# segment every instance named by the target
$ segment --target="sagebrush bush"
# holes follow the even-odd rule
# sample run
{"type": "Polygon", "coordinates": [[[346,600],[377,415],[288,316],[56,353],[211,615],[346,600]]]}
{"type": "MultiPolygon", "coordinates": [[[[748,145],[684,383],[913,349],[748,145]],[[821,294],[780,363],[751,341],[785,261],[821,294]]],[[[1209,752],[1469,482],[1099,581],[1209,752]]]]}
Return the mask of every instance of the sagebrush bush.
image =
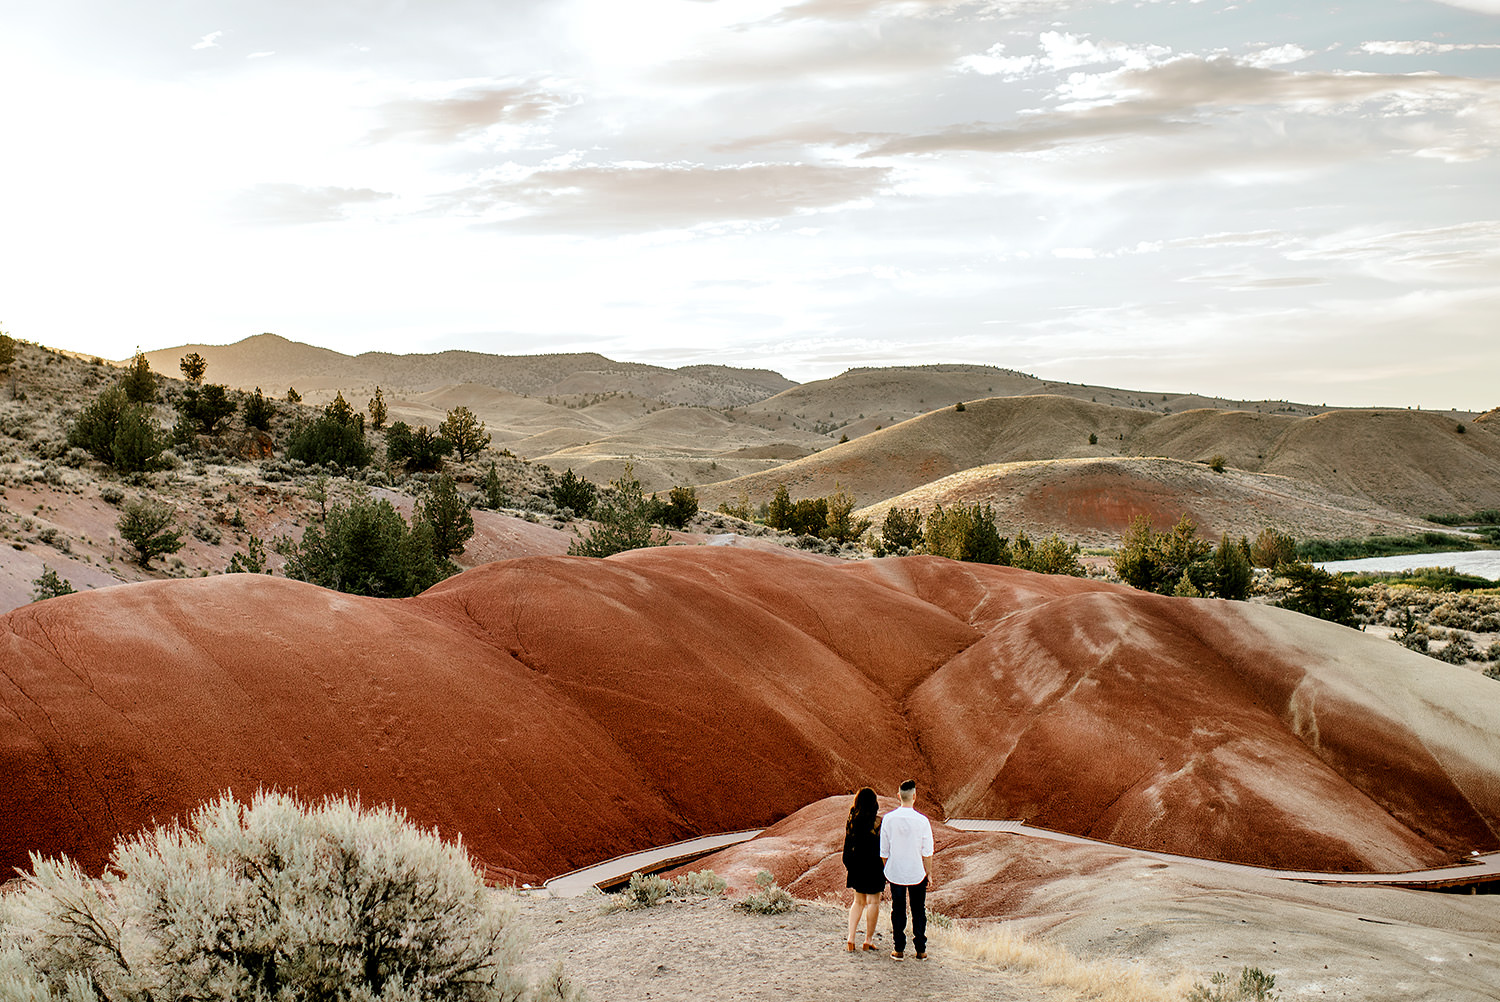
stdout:
{"type": "Polygon", "coordinates": [[[793,911],[797,908],[796,899],[786,890],[777,884],[773,875],[768,870],[760,870],[755,877],[759,890],[749,894],[734,907],[755,914],[780,914],[793,911]]]}
{"type": "Polygon", "coordinates": [[[1218,972],[1211,976],[1209,985],[1195,984],[1188,996],[1188,1002],[1273,1002],[1281,997],[1274,992],[1275,976],[1264,972],[1257,968],[1244,967],[1238,983],[1232,983],[1229,976],[1218,972]]]}
{"type": "Polygon", "coordinates": [[[306,807],[284,794],[262,792],[246,805],[227,795],[196,810],[183,826],[163,827],[118,841],[103,879],[92,880],[70,861],[34,858],[22,891],[0,900],[0,998],[109,1000],[196,999],[489,1002],[524,998],[573,999],[577,994],[558,972],[531,993],[515,971],[520,944],[511,911],[485,886],[462,848],[416,828],[394,807],[367,809],[344,797],[306,807]]]}

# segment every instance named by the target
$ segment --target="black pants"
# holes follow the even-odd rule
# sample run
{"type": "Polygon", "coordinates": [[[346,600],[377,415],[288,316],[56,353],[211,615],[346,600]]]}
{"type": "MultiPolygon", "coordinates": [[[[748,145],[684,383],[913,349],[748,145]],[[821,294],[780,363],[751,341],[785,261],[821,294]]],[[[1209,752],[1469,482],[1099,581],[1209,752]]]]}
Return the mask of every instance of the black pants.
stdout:
{"type": "Polygon", "coordinates": [[[909,894],[912,919],[913,944],[917,953],[925,953],[926,941],[926,917],[925,902],[928,882],[925,878],[921,883],[913,885],[891,883],[892,905],[893,948],[895,952],[904,952],[906,943],[907,899],[909,894]]]}

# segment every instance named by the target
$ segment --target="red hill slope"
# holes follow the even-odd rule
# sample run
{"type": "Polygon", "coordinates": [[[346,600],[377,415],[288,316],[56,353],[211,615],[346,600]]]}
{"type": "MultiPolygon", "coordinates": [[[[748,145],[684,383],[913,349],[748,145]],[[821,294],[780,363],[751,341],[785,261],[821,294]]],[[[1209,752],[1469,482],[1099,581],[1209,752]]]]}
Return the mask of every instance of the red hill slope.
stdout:
{"type": "Polygon", "coordinates": [[[70,853],[98,869],[115,834],[176,814],[228,787],[244,795],[263,785],[394,802],[518,875],[542,876],[692,834],[766,825],[821,797],[915,776],[946,815],[1008,817],[1136,845],[1262,864],[1329,869],[1386,869],[1430,864],[1500,844],[1500,744],[1494,682],[1351,631],[1270,608],[1156,597],[1096,582],[914,557],[836,566],[788,553],[668,547],[608,559],[537,557],[484,565],[406,601],[361,599],[278,579],[244,575],[132,585],[41,602],[0,619],[0,867],[24,866],[28,850],[70,853]]]}

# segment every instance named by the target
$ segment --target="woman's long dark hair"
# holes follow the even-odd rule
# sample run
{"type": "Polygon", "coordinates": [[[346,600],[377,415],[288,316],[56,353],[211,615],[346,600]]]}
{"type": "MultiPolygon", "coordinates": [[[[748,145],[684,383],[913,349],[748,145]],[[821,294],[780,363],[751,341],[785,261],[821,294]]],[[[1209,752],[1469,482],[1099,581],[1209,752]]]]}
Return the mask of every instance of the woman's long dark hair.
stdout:
{"type": "Polygon", "coordinates": [[[856,794],[846,824],[846,835],[859,834],[878,831],[880,823],[878,800],[873,789],[868,786],[860,789],[856,794]]]}

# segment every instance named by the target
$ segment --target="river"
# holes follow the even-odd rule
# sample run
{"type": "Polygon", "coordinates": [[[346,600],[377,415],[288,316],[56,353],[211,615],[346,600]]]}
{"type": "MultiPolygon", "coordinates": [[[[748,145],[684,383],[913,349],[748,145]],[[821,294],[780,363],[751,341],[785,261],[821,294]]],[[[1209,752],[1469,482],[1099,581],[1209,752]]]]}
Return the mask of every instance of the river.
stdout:
{"type": "Polygon", "coordinates": [[[1458,572],[1500,581],[1500,550],[1480,550],[1451,552],[1427,553],[1324,562],[1316,565],[1330,572],[1392,572],[1434,567],[1452,567],[1458,572]]]}

